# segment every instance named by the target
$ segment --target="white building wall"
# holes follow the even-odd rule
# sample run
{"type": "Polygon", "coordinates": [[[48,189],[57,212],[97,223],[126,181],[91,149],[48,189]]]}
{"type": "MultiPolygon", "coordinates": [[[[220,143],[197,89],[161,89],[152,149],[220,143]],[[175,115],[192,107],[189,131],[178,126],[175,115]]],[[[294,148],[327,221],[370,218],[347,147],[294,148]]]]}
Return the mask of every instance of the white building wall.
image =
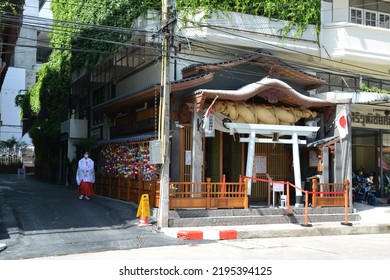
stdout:
{"type": "Polygon", "coordinates": [[[36,74],[41,65],[37,63],[37,32],[50,28],[52,14],[49,8],[50,2],[46,2],[44,7],[39,12],[39,0],[25,0],[23,16],[23,23],[14,53],[12,67],[9,67],[3,84],[1,89],[0,104],[0,109],[2,125],[0,128],[0,140],[7,140],[14,136],[18,140],[26,141],[30,145],[31,139],[27,136],[22,138],[22,131],[20,115],[20,108],[15,106],[15,97],[19,94],[24,92],[27,88],[32,86],[36,81],[36,74]],[[42,15],[45,19],[39,18],[42,15]]]}
{"type": "Polygon", "coordinates": [[[22,136],[22,130],[20,116],[20,108],[15,106],[15,98],[19,93],[20,90],[25,88],[26,82],[26,70],[12,67],[9,67],[1,90],[0,106],[1,114],[1,118],[2,126],[0,126],[0,140],[5,141],[10,139],[13,137],[19,140],[22,136]]]}
{"type": "Polygon", "coordinates": [[[342,69],[346,71],[364,76],[376,77],[382,79],[386,79],[390,78],[390,40],[388,39],[390,35],[390,29],[368,26],[349,22],[350,13],[348,0],[338,0],[331,3],[322,1],[322,23],[320,36],[321,58],[320,65],[324,67],[328,66],[334,68],[342,69]],[[332,16],[328,15],[331,10],[332,16]]]}
{"type": "Polygon", "coordinates": [[[220,46],[224,46],[234,48],[242,48],[267,49],[273,52],[277,52],[281,51],[295,54],[299,52],[316,56],[319,56],[318,41],[315,26],[309,25],[305,31],[301,35],[300,40],[295,37],[296,30],[292,30],[288,35],[281,40],[281,30],[288,23],[284,21],[276,21],[266,17],[242,14],[231,12],[224,14],[214,14],[209,18],[205,19],[204,25],[210,26],[211,28],[205,27],[199,28],[199,26],[183,28],[180,35],[186,38],[206,42],[220,46]]]}
{"type": "Polygon", "coordinates": [[[381,28],[347,23],[336,23],[332,24],[328,24],[322,28],[322,46],[324,47],[331,58],[338,60],[360,63],[360,67],[373,67],[377,65],[374,70],[387,72],[389,69],[388,65],[390,64],[390,42],[388,39],[390,35],[390,29],[381,28]],[[382,69],[377,67],[386,66],[382,69]]]}
{"type": "Polygon", "coordinates": [[[338,1],[333,1],[333,22],[349,22],[349,0],[336,0],[338,1]]]}
{"type": "Polygon", "coordinates": [[[26,0],[24,8],[23,17],[23,23],[17,43],[15,50],[14,62],[13,66],[19,68],[31,69],[36,62],[37,31],[36,27],[38,23],[39,7],[39,1],[35,0],[26,0]]]}
{"type": "MultiPolygon", "coordinates": [[[[136,73],[127,79],[117,84],[116,91],[116,96],[121,96],[130,92],[136,92],[146,88],[144,86],[149,86],[155,84],[161,84],[161,77],[160,73],[161,67],[161,63],[156,63],[155,65],[146,68],[136,73]]],[[[172,71],[173,66],[170,70],[172,71]]]]}
{"type": "Polygon", "coordinates": [[[321,7],[321,24],[324,24],[333,22],[333,3],[323,1],[321,7]]]}

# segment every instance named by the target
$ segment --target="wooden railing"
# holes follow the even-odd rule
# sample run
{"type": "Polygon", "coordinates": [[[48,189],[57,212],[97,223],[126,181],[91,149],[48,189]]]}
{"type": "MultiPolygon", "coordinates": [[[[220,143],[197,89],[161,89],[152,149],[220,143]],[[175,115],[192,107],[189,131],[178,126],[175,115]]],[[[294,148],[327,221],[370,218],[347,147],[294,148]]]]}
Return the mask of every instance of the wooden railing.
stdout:
{"type": "MultiPolygon", "coordinates": [[[[209,177],[206,182],[170,182],[169,189],[169,209],[196,208],[203,208],[207,209],[214,208],[248,208],[247,181],[243,179],[239,182],[230,183],[226,182],[212,182],[209,177]]],[[[159,181],[152,181],[132,180],[123,176],[116,177],[112,175],[105,175],[97,174],[94,188],[96,194],[126,201],[139,203],[140,199],[143,194],[149,194],[150,207],[159,207],[160,194],[159,187],[159,181]]]]}
{"type": "Polygon", "coordinates": [[[248,208],[247,184],[246,180],[235,183],[219,182],[212,182],[209,177],[206,182],[170,182],[170,201],[169,205],[170,209],[191,208],[203,208],[207,209],[214,208],[248,208]]]}
{"type": "Polygon", "coordinates": [[[312,207],[325,206],[344,206],[345,196],[347,192],[348,195],[349,182],[350,181],[346,180],[342,183],[318,183],[317,179],[312,179],[312,207]]]}
{"type": "Polygon", "coordinates": [[[159,203],[158,197],[158,181],[153,180],[151,181],[136,180],[132,180],[121,175],[117,177],[110,175],[106,175],[96,174],[96,178],[94,188],[96,194],[125,201],[139,203],[140,199],[143,194],[149,194],[150,207],[158,207],[159,203]]]}

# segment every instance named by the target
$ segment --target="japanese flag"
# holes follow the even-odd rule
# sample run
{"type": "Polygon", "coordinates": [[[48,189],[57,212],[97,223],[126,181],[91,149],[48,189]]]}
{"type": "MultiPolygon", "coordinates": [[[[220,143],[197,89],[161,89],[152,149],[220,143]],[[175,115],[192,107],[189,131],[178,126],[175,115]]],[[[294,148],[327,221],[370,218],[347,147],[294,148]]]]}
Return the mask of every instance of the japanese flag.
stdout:
{"type": "Polygon", "coordinates": [[[338,114],[335,121],[337,126],[340,137],[340,139],[341,139],[345,138],[348,133],[348,127],[347,114],[345,106],[344,106],[338,114]]]}

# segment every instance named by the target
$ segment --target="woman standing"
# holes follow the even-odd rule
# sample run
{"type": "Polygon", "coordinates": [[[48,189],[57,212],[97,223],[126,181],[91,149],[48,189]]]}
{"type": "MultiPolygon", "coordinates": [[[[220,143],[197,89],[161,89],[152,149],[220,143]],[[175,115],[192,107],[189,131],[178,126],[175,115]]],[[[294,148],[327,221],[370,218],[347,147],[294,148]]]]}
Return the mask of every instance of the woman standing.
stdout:
{"type": "Polygon", "coordinates": [[[84,199],[89,200],[89,196],[93,195],[94,194],[92,185],[95,181],[95,175],[94,164],[93,160],[89,158],[89,154],[88,151],[86,151],[83,158],[79,160],[76,175],[76,181],[79,186],[78,190],[79,198],[81,201],[84,197],[84,199]]]}

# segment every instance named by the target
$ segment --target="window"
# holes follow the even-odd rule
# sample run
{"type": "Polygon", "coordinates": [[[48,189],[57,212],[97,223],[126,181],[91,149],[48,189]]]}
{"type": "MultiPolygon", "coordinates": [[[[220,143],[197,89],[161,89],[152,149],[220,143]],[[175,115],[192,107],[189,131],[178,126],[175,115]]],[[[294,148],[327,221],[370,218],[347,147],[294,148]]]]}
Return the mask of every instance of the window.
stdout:
{"type": "Polygon", "coordinates": [[[377,26],[377,22],[376,17],[377,19],[377,13],[372,11],[367,11],[366,9],[365,14],[365,25],[370,26],[377,26]]]}
{"type": "Polygon", "coordinates": [[[378,27],[390,29],[390,3],[383,2],[379,2],[376,0],[350,0],[350,23],[360,24],[368,26],[378,27]]]}
{"type": "Polygon", "coordinates": [[[390,83],[386,82],[383,82],[382,85],[382,89],[389,91],[390,91],[390,83]]]}
{"type": "Polygon", "coordinates": [[[390,16],[389,14],[379,13],[379,27],[388,28],[390,28],[389,21],[390,23],[390,16]]]}
{"type": "Polygon", "coordinates": [[[94,112],[92,118],[92,126],[95,126],[100,125],[104,123],[104,114],[102,113],[98,113],[94,112]]]}
{"type": "Polygon", "coordinates": [[[343,77],[343,86],[344,84],[346,88],[355,90],[358,85],[358,80],[357,82],[356,78],[352,77],[343,77]]]}
{"type": "Polygon", "coordinates": [[[352,8],[351,9],[351,23],[362,24],[363,24],[363,11],[362,9],[352,8]]]}
{"type": "Polygon", "coordinates": [[[371,88],[376,88],[380,89],[381,88],[381,84],[379,80],[373,79],[371,80],[369,80],[368,83],[368,87],[371,88]]]}
{"type": "MultiPolygon", "coordinates": [[[[339,91],[350,92],[359,91],[360,86],[360,78],[352,76],[345,76],[321,72],[315,74],[320,78],[326,81],[326,84],[321,88],[316,91],[319,93],[324,92],[335,91],[339,91]]],[[[363,83],[370,88],[375,88],[387,90],[390,90],[390,82],[382,80],[375,79],[371,79],[363,78],[361,81],[363,83]]]]}
{"type": "Polygon", "coordinates": [[[101,87],[93,92],[92,103],[93,106],[100,104],[110,99],[115,97],[115,85],[112,84],[112,82],[110,82],[101,87]]]}
{"type": "Polygon", "coordinates": [[[317,73],[317,76],[323,79],[328,83],[320,89],[319,88],[318,92],[339,91],[352,92],[357,90],[358,80],[357,78],[353,77],[337,75],[333,74],[323,73],[317,73]]]}
{"type": "Polygon", "coordinates": [[[104,102],[105,100],[105,88],[104,86],[94,92],[93,93],[93,98],[92,103],[93,105],[97,105],[104,102]]]}

